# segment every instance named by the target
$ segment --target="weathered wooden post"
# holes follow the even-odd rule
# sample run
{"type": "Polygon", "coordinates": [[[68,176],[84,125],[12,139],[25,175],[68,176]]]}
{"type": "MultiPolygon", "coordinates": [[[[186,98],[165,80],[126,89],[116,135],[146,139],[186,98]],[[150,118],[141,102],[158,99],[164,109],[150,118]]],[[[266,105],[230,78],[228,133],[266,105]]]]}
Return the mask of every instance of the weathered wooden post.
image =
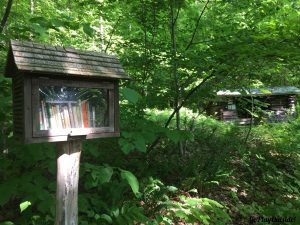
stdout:
{"type": "Polygon", "coordinates": [[[78,205],[77,201],[80,157],[82,145],[82,140],[88,139],[110,137],[118,137],[120,133],[119,128],[119,79],[130,79],[125,73],[117,58],[108,54],[84,51],[68,48],[18,41],[11,41],[6,64],[5,75],[12,78],[13,102],[13,117],[14,125],[13,130],[15,139],[25,144],[47,142],[57,142],[57,188],[56,211],[56,225],[78,225],[78,205]]]}
{"type": "Polygon", "coordinates": [[[78,225],[78,205],[77,201],[78,193],[79,167],[82,144],[82,140],[74,140],[76,141],[60,142],[57,145],[57,182],[56,205],[56,221],[55,225],[78,225]]]}

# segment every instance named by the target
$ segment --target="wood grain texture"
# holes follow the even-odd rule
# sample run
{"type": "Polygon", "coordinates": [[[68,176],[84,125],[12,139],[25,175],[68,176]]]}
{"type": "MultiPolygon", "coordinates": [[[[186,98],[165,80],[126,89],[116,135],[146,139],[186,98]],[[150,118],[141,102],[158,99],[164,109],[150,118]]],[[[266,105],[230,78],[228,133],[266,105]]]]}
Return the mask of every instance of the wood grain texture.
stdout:
{"type": "Polygon", "coordinates": [[[97,52],[83,51],[77,49],[66,47],[61,47],[18,41],[11,41],[9,56],[7,61],[6,76],[14,76],[15,67],[18,71],[27,72],[38,72],[46,74],[73,75],[82,76],[89,76],[102,78],[125,79],[130,79],[125,73],[119,60],[115,56],[97,52]]]}
{"type": "Polygon", "coordinates": [[[24,83],[24,77],[18,75],[13,78],[12,86],[13,102],[13,121],[14,119],[13,130],[14,136],[19,138],[21,139],[23,138],[24,128],[24,93],[23,89],[24,83]]]}
{"type": "Polygon", "coordinates": [[[82,140],[73,140],[75,141],[61,142],[57,143],[57,154],[58,152],[57,161],[57,182],[56,205],[56,218],[55,225],[78,225],[78,188],[79,172],[80,158],[82,146],[82,140]]]}
{"type": "Polygon", "coordinates": [[[36,143],[51,142],[62,142],[72,140],[76,138],[78,138],[82,140],[89,139],[108,138],[114,137],[118,137],[120,136],[120,132],[113,132],[109,133],[100,133],[92,134],[77,136],[67,136],[67,135],[48,137],[33,137],[25,139],[24,142],[26,144],[36,143]]]}

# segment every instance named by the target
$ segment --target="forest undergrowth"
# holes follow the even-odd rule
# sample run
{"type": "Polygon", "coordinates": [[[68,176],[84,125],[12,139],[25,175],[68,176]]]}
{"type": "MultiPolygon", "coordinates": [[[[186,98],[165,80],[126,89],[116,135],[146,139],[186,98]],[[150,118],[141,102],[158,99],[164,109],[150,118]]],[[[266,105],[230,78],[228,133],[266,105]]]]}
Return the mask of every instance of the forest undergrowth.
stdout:
{"type": "MultiPolygon", "coordinates": [[[[262,124],[253,127],[247,140],[248,126],[241,127],[233,124],[226,124],[209,117],[187,114],[184,123],[186,130],[181,132],[170,129],[161,128],[160,123],[169,112],[148,110],[144,119],[140,119],[130,125],[123,122],[123,132],[120,139],[104,139],[85,142],[81,161],[79,191],[79,224],[112,224],[116,225],[149,224],[247,224],[260,217],[266,218],[277,217],[299,219],[300,202],[299,197],[300,179],[299,156],[299,118],[284,123],[262,124]],[[146,151],[149,142],[153,141],[158,134],[164,138],[150,151],[146,151]],[[178,151],[179,141],[183,144],[184,150],[183,154],[178,151]]],[[[53,224],[55,212],[55,165],[55,149],[53,144],[15,145],[12,137],[7,140],[7,152],[1,153],[0,214],[0,225],[19,224],[53,224]]],[[[292,222],[284,224],[298,224],[292,222]]]]}

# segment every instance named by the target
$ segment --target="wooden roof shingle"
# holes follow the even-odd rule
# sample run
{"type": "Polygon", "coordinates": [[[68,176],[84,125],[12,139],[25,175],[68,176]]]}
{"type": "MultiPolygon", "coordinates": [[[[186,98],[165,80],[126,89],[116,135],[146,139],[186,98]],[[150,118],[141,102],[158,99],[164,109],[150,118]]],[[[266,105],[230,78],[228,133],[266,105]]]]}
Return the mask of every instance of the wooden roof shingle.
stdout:
{"type": "Polygon", "coordinates": [[[37,74],[60,75],[67,75],[102,78],[119,79],[130,79],[126,74],[119,61],[115,56],[97,52],[87,51],[82,51],[77,49],[66,47],[53,46],[23,41],[11,41],[5,72],[5,76],[10,77],[15,75],[16,71],[33,73],[37,74]]]}

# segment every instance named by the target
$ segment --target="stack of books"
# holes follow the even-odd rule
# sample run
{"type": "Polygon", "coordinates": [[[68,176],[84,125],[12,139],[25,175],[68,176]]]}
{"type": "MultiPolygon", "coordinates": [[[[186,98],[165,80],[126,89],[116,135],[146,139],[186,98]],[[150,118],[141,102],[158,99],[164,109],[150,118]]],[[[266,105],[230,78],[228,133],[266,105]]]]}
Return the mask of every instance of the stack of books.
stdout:
{"type": "MultiPolygon", "coordinates": [[[[40,103],[39,112],[40,130],[56,129],[77,128],[90,128],[95,127],[99,124],[96,124],[96,107],[92,105],[89,101],[49,101],[41,100],[40,103]]],[[[97,112],[99,111],[97,108],[97,112]]]]}

